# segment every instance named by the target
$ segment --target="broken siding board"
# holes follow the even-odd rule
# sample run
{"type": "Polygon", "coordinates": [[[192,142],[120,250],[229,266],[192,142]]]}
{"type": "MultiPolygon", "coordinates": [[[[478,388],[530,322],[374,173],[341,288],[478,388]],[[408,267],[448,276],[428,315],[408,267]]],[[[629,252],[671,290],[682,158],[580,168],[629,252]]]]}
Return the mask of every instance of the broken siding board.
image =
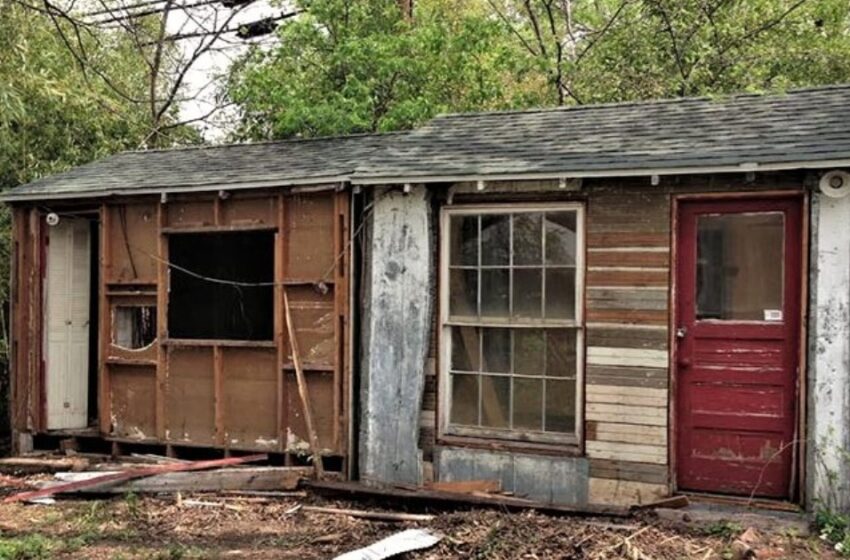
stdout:
{"type": "Polygon", "coordinates": [[[586,342],[588,346],[630,348],[637,348],[663,350],[668,349],[668,336],[667,329],[625,328],[614,326],[605,327],[595,326],[587,329],[586,342]]]}
{"type": "Polygon", "coordinates": [[[588,217],[588,223],[587,244],[589,249],[595,248],[614,247],[655,248],[669,248],[670,242],[669,233],[645,232],[601,231],[596,231],[592,228],[594,223],[592,217],[588,217]]]}
{"type": "Polygon", "coordinates": [[[619,367],[608,366],[587,366],[585,379],[587,385],[613,385],[627,387],[644,387],[667,388],[669,384],[669,374],[667,370],[647,368],[619,367]]]}
{"type": "Polygon", "coordinates": [[[586,389],[586,394],[587,402],[621,404],[635,406],[641,406],[667,408],[668,391],[665,389],[628,386],[629,387],[620,387],[612,385],[588,385],[586,389]]]}
{"type": "Polygon", "coordinates": [[[669,295],[667,290],[663,288],[659,289],[609,288],[602,288],[588,287],[586,291],[586,301],[588,309],[641,310],[666,311],[668,307],[669,295]]]}
{"type": "Polygon", "coordinates": [[[668,322],[668,314],[666,310],[615,309],[603,309],[593,308],[589,305],[586,314],[588,321],[611,323],[651,325],[666,326],[668,322]]]}
{"type": "Polygon", "coordinates": [[[630,406],[616,404],[596,403],[590,402],[586,404],[586,420],[607,421],[618,420],[626,423],[644,425],[667,426],[667,408],[630,406]]]}
{"type": "Polygon", "coordinates": [[[616,247],[617,248],[591,249],[587,251],[587,266],[592,267],[637,267],[666,268],[669,264],[669,251],[648,250],[644,248],[616,247]]]}
{"type": "Polygon", "coordinates": [[[587,441],[585,445],[587,456],[590,458],[596,458],[629,461],[645,463],[666,464],[668,454],[666,445],[645,445],[628,443],[601,441],[587,441]]]}
{"type": "Polygon", "coordinates": [[[590,459],[590,478],[624,480],[663,485],[668,484],[669,479],[667,466],[647,463],[639,463],[605,459],[590,459]]]}
{"type": "Polygon", "coordinates": [[[590,478],[589,483],[589,503],[609,504],[629,506],[652,502],[668,496],[670,491],[667,484],[653,484],[649,483],[601,478],[590,478]]]}
{"type": "Polygon", "coordinates": [[[654,445],[667,446],[667,426],[645,426],[630,424],[593,421],[588,421],[586,427],[586,436],[588,440],[654,445]]]}
{"type": "Polygon", "coordinates": [[[667,368],[669,359],[667,351],[661,350],[657,350],[626,348],[615,348],[591,346],[587,348],[587,363],[590,365],[623,366],[657,368],[667,368]]]}
{"type": "Polygon", "coordinates": [[[587,270],[586,279],[587,286],[606,287],[653,287],[666,288],[669,284],[669,271],[665,269],[654,269],[648,268],[644,269],[634,268],[623,269],[607,268],[594,268],[587,270]]]}

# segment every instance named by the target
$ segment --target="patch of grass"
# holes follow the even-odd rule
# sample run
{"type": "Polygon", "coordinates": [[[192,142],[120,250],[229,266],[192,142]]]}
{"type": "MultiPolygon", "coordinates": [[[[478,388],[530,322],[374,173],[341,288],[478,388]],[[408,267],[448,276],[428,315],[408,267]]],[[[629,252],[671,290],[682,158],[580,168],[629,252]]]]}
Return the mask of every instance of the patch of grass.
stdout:
{"type": "Polygon", "coordinates": [[[821,539],[831,544],[835,550],[843,557],[850,557],[850,515],[835,512],[825,508],[821,508],[816,511],[814,521],[819,533],[821,539]]]}
{"type": "Polygon", "coordinates": [[[739,534],[743,531],[743,527],[738,523],[727,520],[721,520],[710,523],[701,530],[705,535],[720,537],[726,539],[730,539],[739,534]]]}
{"type": "Polygon", "coordinates": [[[47,559],[51,557],[54,550],[58,548],[58,543],[40,534],[32,534],[19,537],[0,537],[0,560],[36,560],[47,559]]]}

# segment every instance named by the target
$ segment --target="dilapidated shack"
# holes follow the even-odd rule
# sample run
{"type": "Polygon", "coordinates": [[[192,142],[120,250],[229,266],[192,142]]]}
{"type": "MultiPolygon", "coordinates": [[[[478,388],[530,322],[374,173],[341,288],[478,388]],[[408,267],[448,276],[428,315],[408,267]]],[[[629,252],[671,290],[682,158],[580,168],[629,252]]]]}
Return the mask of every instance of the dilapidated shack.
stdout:
{"type": "Polygon", "coordinates": [[[420,484],[430,481],[498,479],[503,489],[539,501],[574,505],[643,503],[681,492],[812,504],[818,498],[850,506],[845,451],[850,443],[850,174],[850,87],[836,86],[769,96],[757,95],[444,116],[411,133],[123,154],[8,192],[15,219],[13,422],[19,450],[76,434],[119,445],[165,445],[169,450],[272,451],[289,464],[315,453],[298,396],[286,311],[290,307],[324,466],[369,484],[420,484]]]}

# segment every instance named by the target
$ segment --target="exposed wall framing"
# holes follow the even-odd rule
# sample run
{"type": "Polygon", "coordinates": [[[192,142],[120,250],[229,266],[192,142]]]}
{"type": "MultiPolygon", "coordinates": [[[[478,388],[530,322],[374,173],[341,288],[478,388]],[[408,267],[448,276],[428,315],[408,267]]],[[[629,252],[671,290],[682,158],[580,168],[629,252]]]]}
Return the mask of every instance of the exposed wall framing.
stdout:
{"type": "MultiPolygon", "coordinates": [[[[348,372],[348,249],[349,211],[348,194],[335,188],[300,194],[273,190],[239,193],[175,195],[164,199],[145,197],[110,200],[95,208],[101,229],[99,255],[98,425],[87,431],[115,441],[221,448],[225,450],[258,450],[291,455],[311,453],[297,390],[280,294],[284,283],[289,291],[294,325],[298,338],[322,455],[345,458],[347,445],[346,392],[348,372]],[[274,336],[272,340],[170,340],[167,321],[169,297],[168,237],[179,234],[259,230],[275,232],[274,336]],[[113,344],[112,331],[117,307],[136,306],[156,309],[156,341],[135,350],[113,344]]],[[[45,207],[14,207],[13,350],[14,359],[13,428],[18,433],[44,433],[43,367],[41,362],[43,241],[45,207]]]]}

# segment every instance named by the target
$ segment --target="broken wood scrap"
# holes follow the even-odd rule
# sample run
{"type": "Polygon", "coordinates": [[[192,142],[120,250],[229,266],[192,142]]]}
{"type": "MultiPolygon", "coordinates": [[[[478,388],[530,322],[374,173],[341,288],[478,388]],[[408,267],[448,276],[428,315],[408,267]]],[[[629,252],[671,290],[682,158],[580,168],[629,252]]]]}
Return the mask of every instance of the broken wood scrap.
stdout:
{"type": "Polygon", "coordinates": [[[79,457],[9,457],[0,459],[0,473],[9,474],[28,474],[51,473],[67,471],[82,471],[90,467],[90,460],[79,457]]]}
{"type": "Polygon", "coordinates": [[[394,534],[369,546],[337,556],[334,560],[383,560],[409,552],[431,548],[442,540],[443,535],[426,529],[411,529],[394,534]]]}
{"type": "MultiPolygon", "coordinates": [[[[312,469],[305,467],[240,467],[238,468],[222,468],[214,470],[198,472],[173,472],[158,474],[148,477],[129,481],[104,488],[96,487],[76,490],[85,493],[106,493],[121,494],[129,492],[150,494],[178,492],[271,491],[296,490],[301,479],[309,477],[312,469]]],[[[64,482],[71,482],[90,479],[95,476],[107,473],[82,472],[84,473],[57,473],[56,478],[64,482]]]]}
{"type": "Polygon", "coordinates": [[[269,459],[267,454],[257,454],[241,457],[234,457],[214,460],[198,461],[182,464],[167,464],[128,470],[115,473],[102,474],[83,480],[74,481],[38,490],[15,494],[3,499],[4,503],[36,499],[51,496],[55,494],[111,485],[131,480],[172,472],[201,470],[261,461],[269,459]]]}
{"type": "Polygon", "coordinates": [[[311,450],[313,454],[313,464],[316,474],[316,478],[320,480],[324,478],[324,471],[318,437],[313,421],[312,412],[309,396],[294,325],[288,298],[286,286],[281,286],[281,290],[284,308],[285,321],[289,340],[289,345],[295,370],[298,390],[303,410],[305,424],[308,432],[311,450]]]}
{"type": "Polygon", "coordinates": [[[630,509],[634,511],[660,508],[677,509],[687,507],[690,505],[688,497],[683,495],[680,495],[642,504],[634,504],[630,509]]]}
{"type": "Polygon", "coordinates": [[[488,494],[499,493],[501,490],[501,481],[497,480],[466,480],[462,481],[437,481],[425,484],[425,488],[431,490],[450,492],[474,494],[488,494]]]}
{"type": "Polygon", "coordinates": [[[386,521],[401,522],[425,522],[433,520],[435,516],[430,514],[416,514],[393,512],[383,512],[359,510],[335,508],[316,506],[307,506],[301,505],[291,509],[291,513],[304,512],[333,515],[341,515],[358,518],[386,521]]]}

